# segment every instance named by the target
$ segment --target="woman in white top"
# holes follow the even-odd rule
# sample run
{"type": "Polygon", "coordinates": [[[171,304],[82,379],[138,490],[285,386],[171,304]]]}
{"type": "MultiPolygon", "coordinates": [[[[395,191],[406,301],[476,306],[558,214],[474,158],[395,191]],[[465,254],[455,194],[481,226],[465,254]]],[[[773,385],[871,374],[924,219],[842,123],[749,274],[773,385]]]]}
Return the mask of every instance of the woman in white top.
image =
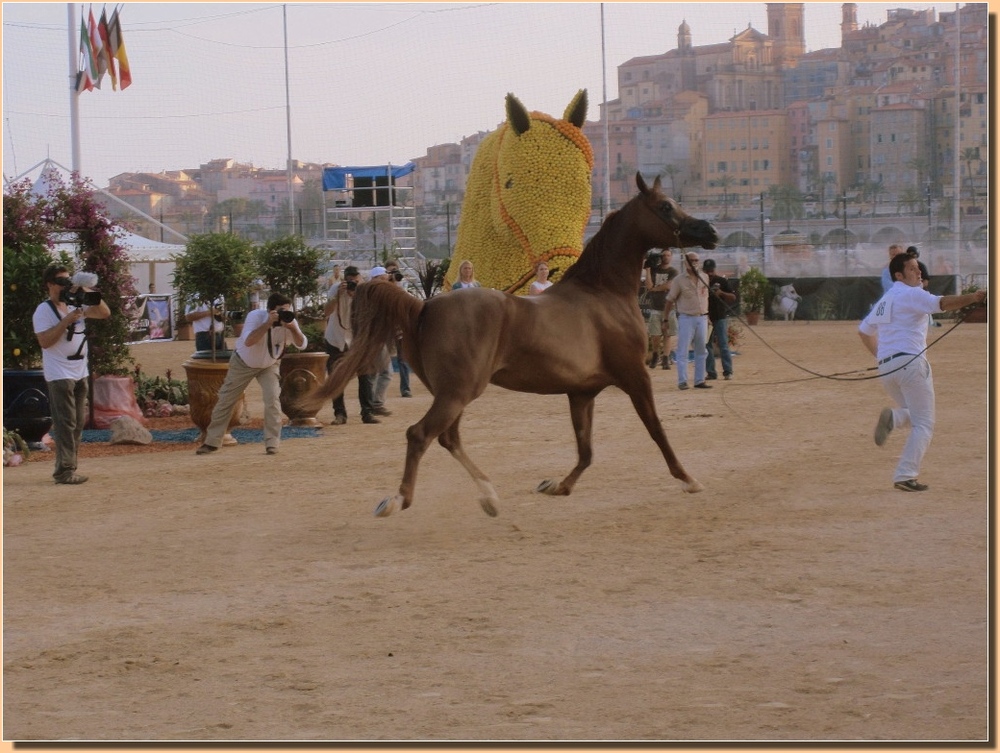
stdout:
{"type": "Polygon", "coordinates": [[[471,260],[465,260],[460,263],[458,273],[459,280],[452,284],[452,289],[473,288],[481,287],[480,283],[474,279],[474,268],[471,260]]]}
{"type": "Polygon", "coordinates": [[[529,288],[529,295],[537,295],[542,293],[553,284],[548,278],[549,270],[548,266],[544,261],[537,264],[535,270],[536,278],[531,284],[529,288]]]}

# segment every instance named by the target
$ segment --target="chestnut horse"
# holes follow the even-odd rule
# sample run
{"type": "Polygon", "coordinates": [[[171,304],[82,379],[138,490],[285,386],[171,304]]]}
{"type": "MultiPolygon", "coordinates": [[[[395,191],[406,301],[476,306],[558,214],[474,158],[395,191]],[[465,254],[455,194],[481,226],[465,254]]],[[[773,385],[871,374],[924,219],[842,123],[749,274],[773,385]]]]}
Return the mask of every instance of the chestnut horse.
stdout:
{"type": "Polygon", "coordinates": [[[359,285],[353,304],[353,343],[322,385],[304,399],[315,406],[340,393],[358,372],[366,372],[383,345],[401,331],[404,358],[435,398],[423,418],[407,430],[407,451],[403,478],[397,494],[377,504],[375,516],[385,516],[412,503],[418,464],[434,438],[458,460],[479,486],[481,508],[494,517],[499,499],[491,481],[467,456],[460,441],[459,425],[465,406],[481,395],[490,383],[515,391],[568,396],[579,461],[563,480],[543,480],[535,490],[552,495],[568,495],[592,458],[591,434],[595,397],[608,386],[616,386],[626,393],[684,492],[700,492],[702,485],[685,471],[670,446],[656,412],[645,358],[647,336],[637,297],[643,259],[650,248],[716,247],[719,235],[709,222],[692,217],[662,193],[659,176],[650,189],[638,173],[635,178],[640,193],[608,218],[564,276],[540,296],[520,297],[487,288],[460,289],[423,301],[382,280],[359,285]]]}

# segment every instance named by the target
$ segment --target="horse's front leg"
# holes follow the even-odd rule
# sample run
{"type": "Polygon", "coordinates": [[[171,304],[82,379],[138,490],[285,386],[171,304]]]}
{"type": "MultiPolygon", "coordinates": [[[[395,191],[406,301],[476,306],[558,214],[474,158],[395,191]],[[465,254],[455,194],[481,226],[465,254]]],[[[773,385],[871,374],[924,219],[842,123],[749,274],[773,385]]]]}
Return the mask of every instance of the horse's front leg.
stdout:
{"type": "Polygon", "coordinates": [[[569,394],[570,412],[578,449],[578,462],[568,475],[560,482],[550,479],[544,480],[538,484],[535,491],[552,495],[569,495],[581,474],[592,463],[592,431],[595,394],[569,394]]]}
{"type": "Polygon", "coordinates": [[[693,493],[704,490],[702,484],[687,473],[675,455],[668,441],[662,425],[656,413],[649,376],[643,368],[636,377],[631,385],[623,388],[629,396],[639,416],[650,435],[660,449],[672,476],[681,481],[683,491],[693,493]]]}
{"type": "Polygon", "coordinates": [[[463,466],[480,488],[481,494],[479,501],[483,511],[493,518],[498,514],[497,505],[499,497],[491,481],[469,458],[464,451],[459,434],[459,426],[461,415],[438,438],[438,442],[463,466]]]}

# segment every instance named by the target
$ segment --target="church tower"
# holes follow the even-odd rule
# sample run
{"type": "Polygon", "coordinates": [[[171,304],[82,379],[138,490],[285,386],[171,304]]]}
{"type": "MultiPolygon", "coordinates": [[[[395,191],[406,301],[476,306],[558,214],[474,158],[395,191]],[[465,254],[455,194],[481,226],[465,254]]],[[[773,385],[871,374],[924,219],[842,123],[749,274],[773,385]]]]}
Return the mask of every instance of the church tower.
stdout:
{"type": "Polygon", "coordinates": [[[857,13],[857,3],[845,3],[842,5],[841,42],[842,47],[846,45],[846,41],[849,35],[858,30],[857,13]]]}
{"type": "Polygon", "coordinates": [[[685,19],[678,28],[677,47],[678,51],[690,51],[692,47],[692,40],[690,28],[685,19]]]}
{"type": "Polygon", "coordinates": [[[804,26],[804,3],[767,3],[768,35],[774,41],[774,62],[778,65],[789,65],[794,66],[805,53],[804,26]]]}

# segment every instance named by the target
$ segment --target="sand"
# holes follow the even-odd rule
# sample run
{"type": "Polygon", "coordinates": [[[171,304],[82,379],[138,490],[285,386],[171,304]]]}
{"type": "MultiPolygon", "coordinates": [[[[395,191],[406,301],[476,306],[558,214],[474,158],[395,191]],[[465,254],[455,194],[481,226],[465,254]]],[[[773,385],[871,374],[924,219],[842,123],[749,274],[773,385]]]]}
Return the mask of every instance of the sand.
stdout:
{"type": "MultiPolygon", "coordinates": [[[[404,457],[406,428],[424,413],[431,398],[419,383],[408,400],[390,386],[392,416],[378,426],[361,424],[350,392],[348,425],[324,428],[322,438],[286,440],[276,457],[249,443],[201,458],[192,449],[83,459],[84,486],[55,486],[49,462],[30,462],[4,472],[4,739],[11,740],[291,741],[316,740],[974,741],[988,735],[988,329],[962,324],[929,351],[937,390],[937,427],[920,479],[932,487],[923,495],[895,491],[890,483],[903,436],[875,448],[871,432],[886,397],[877,381],[816,380],[784,359],[823,375],[872,366],[851,323],[765,322],[744,336],[732,380],[709,390],[677,391],[675,372],[652,372],[659,413],[681,462],[707,487],[701,495],[682,494],[622,392],[608,390],[596,401],[594,462],[569,498],[533,494],[539,480],[566,474],[576,459],[565,398],[516,394],[493,388],[466,410],[463,435],[469,455],[491,476],[502,499],[497,519],[482,513],[475,484],[443,449],[434,444],[422,463],[413,507],[383,520],[371,516],[376,502],[397,489],[404,457]]],[[[134,351],[147,373],[180,373],[191,343],[137,345],[134,351]]],[[[251,415],[260,416],[259,387],[248,390],[251,415]]]]}

